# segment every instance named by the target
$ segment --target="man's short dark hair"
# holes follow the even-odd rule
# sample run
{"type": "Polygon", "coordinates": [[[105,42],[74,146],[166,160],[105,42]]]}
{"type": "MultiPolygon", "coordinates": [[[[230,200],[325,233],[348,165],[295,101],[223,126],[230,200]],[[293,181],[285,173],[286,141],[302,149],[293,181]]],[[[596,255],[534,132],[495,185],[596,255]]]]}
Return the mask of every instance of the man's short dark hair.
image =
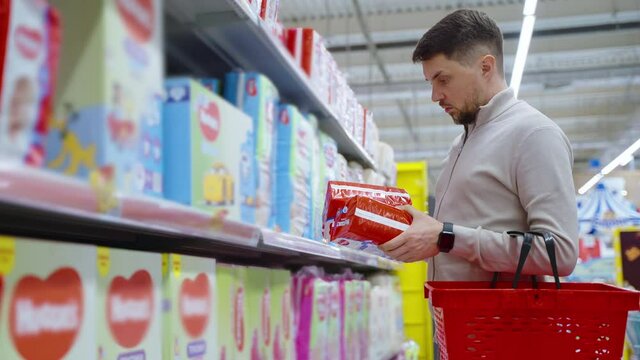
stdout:
{"type": "Polygon", "coordinates": [[[412,57],[414,63],[429,60],[440,54],[464,64],[470,64],[479,51],[486,51],[495,56],[500,73],[504,78],[503,59],[503,36],[498,26],[486,13],[474,10],[460,9],[446,16],[424,34],[417,44],[412,57]]]}

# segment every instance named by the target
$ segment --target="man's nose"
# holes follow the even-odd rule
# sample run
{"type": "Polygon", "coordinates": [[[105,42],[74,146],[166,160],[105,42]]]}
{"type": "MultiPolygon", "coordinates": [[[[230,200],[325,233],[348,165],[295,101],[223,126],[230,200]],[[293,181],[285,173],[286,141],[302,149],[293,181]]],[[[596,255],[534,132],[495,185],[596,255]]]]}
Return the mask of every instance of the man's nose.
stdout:
{"type": "Polygon", "coordinates": [[[441,92],[438,91],[434,88],[432,88],[432,93],[431,98],[433,102],[440,102],[442,99],[443,98],[441,92]]]}

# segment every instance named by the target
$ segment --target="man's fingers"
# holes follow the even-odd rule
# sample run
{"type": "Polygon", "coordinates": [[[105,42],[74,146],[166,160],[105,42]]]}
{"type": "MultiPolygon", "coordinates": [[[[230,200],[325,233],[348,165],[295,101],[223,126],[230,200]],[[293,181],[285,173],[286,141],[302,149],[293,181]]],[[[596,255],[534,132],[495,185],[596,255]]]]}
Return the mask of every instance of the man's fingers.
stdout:
{"type": "Polygon", "coordinates": [[[402,246],[406,241],[406,237],[405,233],[401,233],[401,234],[385,243],[379,246],[379,248],[386,252],[395,250],[396,249],[402,246]]]}
{"type": "Polygon", "coordinates": [[[425,214],[421,212],[412,206],[410,205],[404,205],[396,207],[407,212],[414,218],[415,218],[420,215],[424,215],[425,214]]]}
{"type": "Polygon", "coordinates": [[[406,258],[411,255],[410,254],[410,253],[407,249],[403,248],[398,248],[400,249],[392,250],[394,251],[385,252],[386,254],[394,259],[401,261],[403,261],[401,259],[406,258]]]}

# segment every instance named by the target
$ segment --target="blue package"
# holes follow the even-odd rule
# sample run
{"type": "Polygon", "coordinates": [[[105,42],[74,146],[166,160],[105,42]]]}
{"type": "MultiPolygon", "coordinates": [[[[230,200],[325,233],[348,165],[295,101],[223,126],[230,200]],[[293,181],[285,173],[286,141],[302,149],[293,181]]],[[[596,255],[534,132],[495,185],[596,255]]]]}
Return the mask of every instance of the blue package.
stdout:
{"type": "Polygon", "coordinates": [[[276,192],[274,199],[275,224],[278,230],[298,236],[313,238],[312,210],[312,184],[313,144],[314,131],[310,123],[303,117],[295,106],[283,104],[279,108],[279,114],[276,126],[276,163],[275,170],[276,192]]]}
{"type": "Polygon", "coordinates": [[[277,111],[278,93],[276,88],[268,78],[258,73],[231,72],[225,76],[224,97],[253,119],[254,135],[254,156],[258,170],[255,186],[257,190],[256,207],[256,224],[260,226],[273,227],[272,205],[273,177],[273,166],[275,146],[273,139],[275,134],[274,125],[274,120],[277,111]]]}
{"type": "Polygon", "coordinates": [[[256,197],[255,178],[256,171],[253,153],[254,146],[253,123],[251,119],[219,96],[211,92],[198,82],[187,78],[178,78],[165,81],[167,96],[163,112],[163,129],[165,140],[165,198],[212,212],[216,216],[253,224],[255,220],[256,197]]]}

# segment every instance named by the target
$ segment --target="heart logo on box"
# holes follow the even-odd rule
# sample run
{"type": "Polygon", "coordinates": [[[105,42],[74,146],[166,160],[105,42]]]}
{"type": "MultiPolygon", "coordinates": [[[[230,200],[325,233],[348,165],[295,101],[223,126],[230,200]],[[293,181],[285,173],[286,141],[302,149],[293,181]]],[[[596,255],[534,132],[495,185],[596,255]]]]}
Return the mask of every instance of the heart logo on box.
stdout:
{"type": "Polygon", "coordinates": [[[155,14],[153,6],[153,0],[117,0],[117,9],[128,31],[135,40],[141,43],[145,43],[149,41],[153,34],[155,19],[155,14]]]}
{"type": "Polygon", "coordinates": [[[188,335],[193,338],[198,338],[202,336],[209,322],[210,313],[212,312],[211,295],[209,280],[206,274],[201,273],[196,276],[195,280],[185,279],[182,283],[179,295],[179,311],[182,324],[188,335]]]}
{"type": "Polygon", "coordinates": [[[24,57],[30,60],[34,59],[39,55],[42,50],[43,46],[43,37],[41,33],[38,29],[32,28],[22,25],[17,27],[15,34],[15,42],[20,54],[24,57]]]}
{"type": "Polygon", "coordinates": [[[201,130],[203,135],[205,139],[213,143],[217,138],[220,132],[220,125],[221,125],[219,108],[215,102],[210,102],[199,106],[198,111],[198,117],[201,130]]]}
{"type": "Polygon", "coordinates": [[[246,84],[246,90],[249,95],[252,96],[252,97],[257,95],[257,91],[256,80],[254,79],[249,79],[246,84]]]}
{"type": "Polygon", "coordinates": [[[242,352],[244,348],[245,339],[244,328],[244,290],[241,286],[235,291],[233,302],[234,306],[233,311],[233,329],[234,337],[237,349],[242,352]]]}
{"type": "Polygon", "coordinates": [[[11,298],[9,312],[9,329],[11,338],[16,349],[23,358],[29,360],[57,360],[63,358],[74,345],[82,324],[84,304],[82,280],[77,272],[73,268],[65,267],[55,271],[44,281],[33,275],[24,276],[16,284],[11,298]]]}
{"type": "Polygon", "coordinates": [[[127,348],[131,348],[138,345],[145,337],[149,329],[153,315],[154,304],[153,293],[153,282],[150,274],[145,270],[138,270],[128,280],[121,276],[118,276],[113,279],[108,289],[106,305],[107,320],[110,331],[113,337],[120,346],[127,348]]]}

